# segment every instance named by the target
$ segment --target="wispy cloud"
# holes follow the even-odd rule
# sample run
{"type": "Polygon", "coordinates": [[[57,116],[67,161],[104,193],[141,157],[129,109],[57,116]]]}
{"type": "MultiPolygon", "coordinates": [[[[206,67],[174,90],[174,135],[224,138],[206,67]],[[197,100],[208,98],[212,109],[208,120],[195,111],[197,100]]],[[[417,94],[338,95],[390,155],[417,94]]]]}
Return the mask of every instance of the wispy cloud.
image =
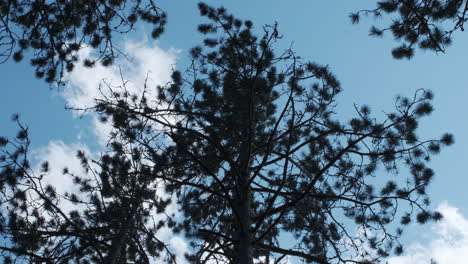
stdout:
{"type": "Polygon", "coordinates": [[[405,255],[388,259],[388,264],[430,264],[432,260],[439,264],[462,264],[467,263],[468,255],[468,219],[462,215],[458,208],[452,206],[445,202],[439,206],[437,210],[443,214],[444,218],[439,222],[432,225],[430,234],[425,234],[430,237],[421,237],[420,240],[426,242],[415,242],[407,247],[405,255]]]}
{"type": "MultiPolygon", "coordinates": [[[[100,96],[99,85],[105,82],[113,86],[118,86],[122,85],[122,80],[128,81],[127,87],[129,92],[136,93],[142,92],[146,81],[149,87],[165,84],[170,81],[172,70],[176,63],[176,56],[178,52],[174,49],[164,50],[156,45],[152,45],[130,41],[124,45],[124,51],[127,57],[122,57],[116,61],[113,65],[107,67],[97,64],[93,68],[84,67],[81,63],[70,73],[66,75],[67,85],[62,94],[69,105],[80,107],[88,107],[93,105],[94,99],[100,96]]],[[[82,48],[82,57],[92,57],[92,48],[82,48]]]]}
{"type": "MultiPolygon", "coordinates": [[[[125,82],[125,87],[129,93],[137,95],[142,95],[145,85],[148,89],[145,94],[149,98],[156,98],[156,86],[168,83],[171,79],[172,71],[176,63],[176,56],[178,52],[174,49],[164,50],[156,45],[150,45],[146,43],[142,43],[130,41],[124,45],[124,52],[127,56],[119,59],[112,65],[107,67],[97,64],[92,68],[87,68],[80,64],[70,73],[65,78],[68,83],[61,94],[64,98],[69,106],[77,108],[85,108],[93,106],[95,98],[103,97],[101,93],[108,94],[107,86],[112,87],[121,87],[125,82]]],[[[97,117],[93,116],[92,129],[98,138],[99,144],[106,145],[111,128],[106,124],[100,123],[97,117]]],[[[92,49],[88,48],[83,48],[80,57],[92,57],[92,49]]]]}
{"type": "MultiPolygon", "coordinates": [[[[79,193],[79,189],[77,185],[73,183],[73,179],[68,175],[64,175],[63,172],[64,168],[67,168],[69,172],[81,177],[83,177],[87,174],[77,157],[78,150],[82,151],[90,157],[91,153],[86,145],[78,143],[75,143],[67,145],[62,141],[50,141],[47,146],[37,149],[32,152],[32,157],[36,164],[34,170],[39,173],[42,162],[48,162],[49,166],[49,170],[44,176],[42,183],[44,185],[52,185],[59,194],[72,193],[79,193]]],[[[78,209],[76,205],[65,199],[60,199],[60,208],[65,212],[69,212],[78,209]]]]}
{"type": "Polygon", "coordinates": [[[32,154],[37,164],[35,171],[39,171],[40,164],[46,160],[49,164],[49,171],[44,179],[44,183],[53,185],[59,193],[69,192],[78,190],[70,177],[63,176],[63,169],[66,168],[72,173],[77,175],[84,176],[86,173],[81,164],[79,159],[76,156],[78,150],[84,151],[89,156],[90,152],[86,145],[80,143],[66,144],[62,141],[50,141],[47,146],[34,150],[32,154]]]}

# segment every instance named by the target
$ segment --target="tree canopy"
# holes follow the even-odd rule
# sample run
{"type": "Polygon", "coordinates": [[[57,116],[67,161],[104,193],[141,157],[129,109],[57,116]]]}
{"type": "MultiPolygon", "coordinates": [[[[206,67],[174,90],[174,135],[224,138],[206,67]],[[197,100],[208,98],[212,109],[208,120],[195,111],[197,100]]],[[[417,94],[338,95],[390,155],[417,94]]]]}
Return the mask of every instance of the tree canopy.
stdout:
{"type": "MultiPolygon", "coordinates": [[[[50,1],[9,0],[0,2],[0,63],[7,62],[11,57],[15,61],[21,61],[25,55],[30,56],[30,63],[35,69],[37,78],[44,78],[47,83],[55,82],[61,84],[64,72],[73,70],[79,59],[87,66],[92,66],[96,63],[110,65],[121,52],[115,41],[115,34],[129,33],[134,27],[139,19],[153,26],[152,37],[157,38],[163,31],[167,20],[166,15],[158,6],[154,0],[146,1],[132,1],[118,0],[92,1],[72,0],[50,1]],[[78,51],[84,47],[92,47],[98,54],[97,58],[79,58],[78,51]]],[[[467,2],[463,0],[442,1],[438,0],[423,1],[419,0],[386,0],[377,2],[377,8],[355,12],[350,16],[353,23],[358,23],[363,15],[384,16],[392,21],[389,25],[371,28],[371,35],[380,36],[387,31],[391,31],[394,37],[404,43],[392,50],[394,58],[412,58],[415,47],[444,53],[446,47],[452,42],[452,34],[457,31],[464,31],[464,25],[468,8],[467,2]]]]}
{"type": "Polygon", "coordinates": [[[385,21],[391,21],[388,25],[381,27],[372,26],[370,34],[376,36],[382,36],[386,31],[390,31],[396,40],[402,41],[402,44],[392,50],[393,56],[398,59],[413,57],[415,48],[440,52],[444,52],[447,46],[452,43],[452,36],[454,32],[460,31],[464,31],[464,24],[467,20],[468,2],[464,0],[386,0],[377,2],[377,7],[370,10],[361,10],[350,15],[351,19],[353,23],[358,23],[362,15],[372,15],[378,17],[383,17],[385,21]]]}
{"type": "Polygon", "coordinates": [[[156,4],[154,0],[145,1],[139,0],[134,1],[118,0],[90,1],[76,0],[42,1],[22,0],[0,1],[0,63],[8,61],[11,57],[16,61],[21,61],[25,53],[31,57],[30,61],[36,72],[36,77],[43,78],[49,83],[56,82],[61,83],[64,71],[72,71],[78,60],[82,59],[84,64],[90,67],[99,62],[105,65],[111,64],[116,57],[121,52],[114,42],[115,34],[127,33],[133,29],[138,20],[151,24],[154,28],[151,37],[156,38],[163,32],[166,21],[166,15],[156,4]],[[84,47],[91,47],[98,53],[96,58],[78,58],[78,51],[84,47]]]}
{"type": "Polygon", "coordinates": [[[453,143],[452,135],[446,134],[439,139],[421,140],[416,132],[420,118],[431,114],[432,93],[420,89],[412,98],[398,97],[394,112],[387,112],[381,121],[371,115],[369,106],[356,107],[356,117],[349,120],[340,120],[335,108],[341,85],[327,67],[301,59],[291,48],[281,52],[275,50],[276,43],[280,38],[276,25],[262,27],[258,36],[251,21],[242,21],[221,8],[216,9],[199,3],[200,13],[210,21],[197,27],[206,37],[202,45],[191,49],[192,67],[184,73],[175,70],[170,85],[158,87],[158,98],[147,97],[147,90],[141,95],[131,94],[124,88],[109,87],[110,93],[97,100],[94,110],[101,114],[102,119],[112,123],[118,136],[126,140],[124,144],[139,144],[147,160],[156,171],[155,176],[163,181],[167,192],[175,193],[184,215],[181,221],[174,225],[175,232],[182,231],[190,239],[193,251],[188,258],[193,263],[217,262],[224,263],[253,263],[254,259],[278,262],[287,257],[297,257],[309,263],[376,263],[391,252],[402,253],[403,248],[398,239],[406,225],[415,217],[419,223],[440,219],[440,213],[428,211],[429,200],[426,189],[434,174],[427,164],[433,154],[438,153],[441,147],[453,143]],[[287,234],[292,238],[284,242],[281,238],[287,234]]]}
{"type": "MultiPolygon", "coordinates": [[[[45,162],[38,169],[31,165],[29,130],[14,116],[20,130],[15,138],[0,137],[0,253],[4,263],[98,263],[121,264],[131,262],[148,264],[157,260],[174,264],[177,258],[158,236],[158,229],[169,228],[185,237],[190,244],[186,259],[191,263],[217,263],[252,264],[257,260],[266,263],[280,263],[289,257],[316,264],[379,263],[391,254],[402,254],[403,246],[399,240],[406,225],[415,220],[420,223],[441,219],[441,214],[429,209],[430,200],[426,191],[435,173],[427,164],[442,148],[453,143],[452,135],[446,133],[437,139],[421,139],[417,130],[420,119],[431,114],[433,94],[421,88],[410,97],[398,96],[393,110],[374,116],[367,105],[355,106],[354,118],[341,117],[336,107],[342,86],[328,67],[304,59],[292,49],[279,50],[281,37],[276,24],[256,28],[252,21],[239,19],[222,8],[215,8],[199,3],[199,11],[208,21],[197,28],[205,36],[203,43],[190,51],[191,67],[185,71],[173,70],[171,83],[156,87],[145,87],[142,94],[131,94],[124,83],[119,87],[100,87],[101,95],[90,109],[113,127],[107,151],[94,158],[81,151],[76,155],[85,171],[80,174],[64,168],[62,176],[72,178],[78,192],[58,193],[55,183],[46,181],[52,164],[45,162]],[[167,211],[173,197],[181,209],[181,216],[170,215],[167,211]]],[[[154,25],[153,38],[163,32],[165,14],[151,1],[64,1],[1,1],[0,54],[5,59],[21,60],[25,51],[31,49],[37,76],[49,82],[60,81],[64,72],[73,70],[79,49],[87,45],[96,48],[100,55],[97,60],[84,60],[86,67],[96,63],[111,64],[119,50],[113,44],[113,34],[128,32],[139,18],[154,25]]],[[[395,58],[411,57],[414,45],[433,50],[448,44],[451,32],[444,33],[432,22],[450,18],[448,1],[434,6],[430,12],[419,7],[423,1],[380,1],[377,8],[351,15],[355,23],[363,12],[379,15],[383,12],[401,15],[402,20],[383,30],[373,29],[374,35],[389,30],[408,44],[394,50],[395,58]],[[422,11],[427,20],[419,19],[422,11]]],[[[463,21],[453,29],[463,29],[463,21]]]]}

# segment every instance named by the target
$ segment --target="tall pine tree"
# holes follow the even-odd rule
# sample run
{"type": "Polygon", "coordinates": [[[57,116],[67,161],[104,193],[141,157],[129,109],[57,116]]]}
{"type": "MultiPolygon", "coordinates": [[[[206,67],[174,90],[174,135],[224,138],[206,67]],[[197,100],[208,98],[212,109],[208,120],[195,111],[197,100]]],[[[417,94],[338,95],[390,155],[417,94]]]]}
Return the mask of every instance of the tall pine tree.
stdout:
{"type": "Polygon", "coordinates": [[[289,48],[277,55],[274,49],[279,36],[276,25],[260,28],[261,36],[255,35],[252,21],[242,21],[227,13],[224,8],[216,9],[199,3],[200,14],[209,18],[209,23],[200,25],[197,29],[206,36],[203,45],[191,50],[192,67],[184,73],[174,71],[171,84],[158,88],[158,98],[130,94],[124,89],[111,88],[111,94],[96,101],[95,109],[106,120],[111,120],[119,135],[126,139],[126,143],[139,144],[152,164],[154,177],[163,181],[168,192],[176,193],[183,213],[183,219],[173,226],[175,231],[183,231],[191,242],[193,252],[187,257],[193,264],[219,260],[223,263],[250,264],[257,258],[268,263],[290,257],[297,257],[309,263],[374,263],[393,252],[400,254],[403,249],[399,241],[403,226],[415,218],[420,223],[439,219],[441,214],[427,210],[429,200],[425,190],[435,173],[426,165],[432,154],[437,154],[442,146],[452,144],[452,137],[446,133],[441,139],[423,140],[416,135],[419,119],[432,111],[430,92],[418,90],[412,98],[398,97],[395,110],[386,114],[386,118],[381,121],[373,117],[368,106],[356,107],[356,117],[346,121],[339,120],[335,109],[341,86],[328,67],[305,61],[289,48]]]}

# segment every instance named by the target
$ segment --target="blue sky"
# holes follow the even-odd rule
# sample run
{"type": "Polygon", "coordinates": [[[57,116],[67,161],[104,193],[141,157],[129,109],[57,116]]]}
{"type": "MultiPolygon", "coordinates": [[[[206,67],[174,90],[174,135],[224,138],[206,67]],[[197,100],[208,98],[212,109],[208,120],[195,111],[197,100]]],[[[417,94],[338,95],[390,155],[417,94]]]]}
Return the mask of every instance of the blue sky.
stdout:
{"type": "MultiPolygon", "coordinates": [[[[339,113],[344,119],[348,118],[354,103],[370,105],[375,113],[392,109],[395,98],[398,94],[410,96],[419,88],[432,90],[435,95],[434,105],[435,112],[420,123],[420,137],[431,138],[438,137],[447,131],[455,135],[455,144],[443,150],[440,155],[434,157],[431,164],[437,174],[429,189],[434,208],[439,207],[446,215],[446,219],[440,223],[421,227],[410,226],[405,241],[410,246],[405,257],[391,260],[390,264],[427,263],[427,256],[420,252],[436,252],[434,256],[439,264],[456,263],[464,258],[450,259],[449,255],[468,250],[468,209],[466,191],[468,176],[464,166],[468,159],[465,150],[468,145],[468,110],[465,106],[468,95],[466,66],[468,34],[457,34],[453,45],[447,49],[446,54],[418,51],[412,60],[396,60],[391,57],[391,48],[398,45],[389,34],[381,38],[368,37],[368,33],[371,23],[382,24],[383,21],[369,17],[357,25],[352,25],[348,16],[350,12],[373,7],[376,1],[364,0],[352,1],[324,0],[287,2],[275,0],[263,0],[251,1],[241,0],[237,1],[206,1],[216,7],[222,4],[231,12],[243,19],[251,19],[258,30],[261,25],[278,22],[280,32],[284,35],[281,45],[287,48],[290,44],[300,56],[328,66],[341,82],[343,91],[339,98],[339,113]]],[[[0,99],[0,135],[12,136],[17,128],[9,120],[12,113],[20,113],[22,121],[29,126],[34,149],[47,158],[67,164],[63,159],[57,159],[57,155],[65,157],[78,148],[87,148],[91,152],[100,148],[99,131],[106,128],[96,126],[93,117],[87,116],[80,118],[78,114],[64,108],[67,103],[82,103],[92,95],[91,89],[102,79],[111,76],[116,82],[116,70],[85,71],[70,76],[70,83],[66,88],[52,89],[42,81],[34,78],[34,72],[26,60],[18,64],[11,62],[0,65],[0,75],[4,85],[0,99]],[[86,92],[80,97],[70,91],[86,92]]],[[[133,78],[136,87],[147,72],[151,72],[155,83],[164,82],[171,67],[182,69],[188,62],[187,50],[200,42],[200,36],[196,31],[196,25],[203,21],[198,14],[195,1],[166,1],[159,4],[170,15],[166,31],[157,42],[148,37],[149,27],[142,26],[136,31],[119,39],[122,46],[134,43],[128,51],[137,57],[133,62],[126,62],[121,65],[126,78],[133,78]]],[[[179,239],[173,243],[182,243],[179,239]]]]}

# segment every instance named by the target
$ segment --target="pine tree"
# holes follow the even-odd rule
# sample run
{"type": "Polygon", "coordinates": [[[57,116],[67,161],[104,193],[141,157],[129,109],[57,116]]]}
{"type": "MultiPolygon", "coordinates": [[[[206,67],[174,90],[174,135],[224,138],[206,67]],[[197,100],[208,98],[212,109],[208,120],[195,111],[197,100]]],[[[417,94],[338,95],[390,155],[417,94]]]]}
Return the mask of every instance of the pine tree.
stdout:
{"type": "Polygon", "coordinates": [[[166,15],[156,4],[154,0],[144,1],[107,0],[103,1],[89,0],[85,1],[81,0],[38,1],[34,0],[7,0],[0,2],[0,63],[5,62],[12,57],[14,61],[22,61],[25,51],[30,50],[32,54],[31,63],[36,72],[36,77],[43,78],[49,83],[56,82],[60,84],[65,71],[72,71],[78,60],[78,51],[85,46],[89,46],[98,51],[97,58],[82,58],[85,65],[90,67],[99,62],[104,65],[110,65],[120,52],[118,48],[113,41],[115,34],[126,33],[132,30],[139,19],[154,26],[152,37],[157,38],[163,31],[166,20],[166,15]]]}
{"type": "Polygon", "coordinates": [[[382,28],[372,27],[369,34],[376,36],[382,36],[385,31],[390,31],[395,38],[403,42],[403,44],[393,49],[392,53],[395,58],[400,59],[405,58],[410,59],[414,54],[414,49],[417,48],[439,52],[445,52],[445,48],[452,43],[452,33],[459,31],[464,31],[464,24],[467,19],[468,2],[461,0],[448,0],[444,1],[436,0],[384,0],[377,2],[377,8],[370,10],[362,10],[352,14],[350,16],[353,23],[358,23],[362,15],[385,16],[392,18],[391,24],[382,28]]]}
{"type": "Polygon", "coordinates": [[[143,95],[130,94],[124,89],[108,87],[112,92],[96,102],[95,110],[106,120],[112,121],[117,133],[131,143],[140,145],[154,170],[154,176],[163,181],[168,192],[176,194],[184,216],[174,227],[174,231],[183,231],[191,242],[192,252],[186,257],[193,263],[213,262],[243,264],[253,263],[255,259],[278,262],[286,257],[297,257],[309,263],[374,263],[394,252],[399,255],[404,249],[398,239],[402,233],[402,228],[414,218],[420,223],[442,218],[439,213],[428,210],[429,200],[426,189],[434,174],[427,164],[433,154],[438,153],[441,147],[453,143],[452,135],[446,134],[440,139],[422,140],[416,135],[419,119],[430,114],[432,93],[419,89],[412,98],[398,97],[395,111],[387,113],[383,122],[373,117],[368,106],[356,107],[356,117],[346,121],[339,120],[335,108],[341,86],[328,67],[305,61],[290,48],[276,56],[274,50],[281,37],[275,25],[261,28],[262,35],[258,37],[251,21],[242,21],[221,8],[216,9],[199,3],[200,14],[209,18],[209,23],[200,25],[197,29],[206,36],[203,45],[191,49],[192,67],[184,73],[174,71],[170,85],[158,87],[158,98],[147,97],[147,89],[143,95]]]}
{"type": "Polygon", "coordinates": [[[32,169],[28,158],[30,142],[27,128],[17,121],[20,127],[17,137],[9,140],[0,136],[0,202],[1,206],[0,225],[0,248],[1,262],[6,264],[11,263],[76,263],[80,264],[99,263],[111,264],[148,263],[157,258],[165,259],[167,263],[175,263],[175,256],[170,251],[167,245],[157,237],[157,231],[165,225],[169,218],[163,214],[171,199],[161,197],[156,194],[157,182],[148,168],[142,165],[142,159],[138,150],[130,145],[123,146],[115,142],[111,142],[112,148],[108,153],[103,153],[98,160],[91,160],[80,150],[77,155],[88,174],[79,176],[64,168],[63,177],[71,177],[79,192],[75,193],[61,193],[56,190],[62,182],[45,185],[51,165],[47,162],[42,163],[40,172],[32,169]],[[133,152],[133,155],[124,155],[128,152],[133,152]]]}

